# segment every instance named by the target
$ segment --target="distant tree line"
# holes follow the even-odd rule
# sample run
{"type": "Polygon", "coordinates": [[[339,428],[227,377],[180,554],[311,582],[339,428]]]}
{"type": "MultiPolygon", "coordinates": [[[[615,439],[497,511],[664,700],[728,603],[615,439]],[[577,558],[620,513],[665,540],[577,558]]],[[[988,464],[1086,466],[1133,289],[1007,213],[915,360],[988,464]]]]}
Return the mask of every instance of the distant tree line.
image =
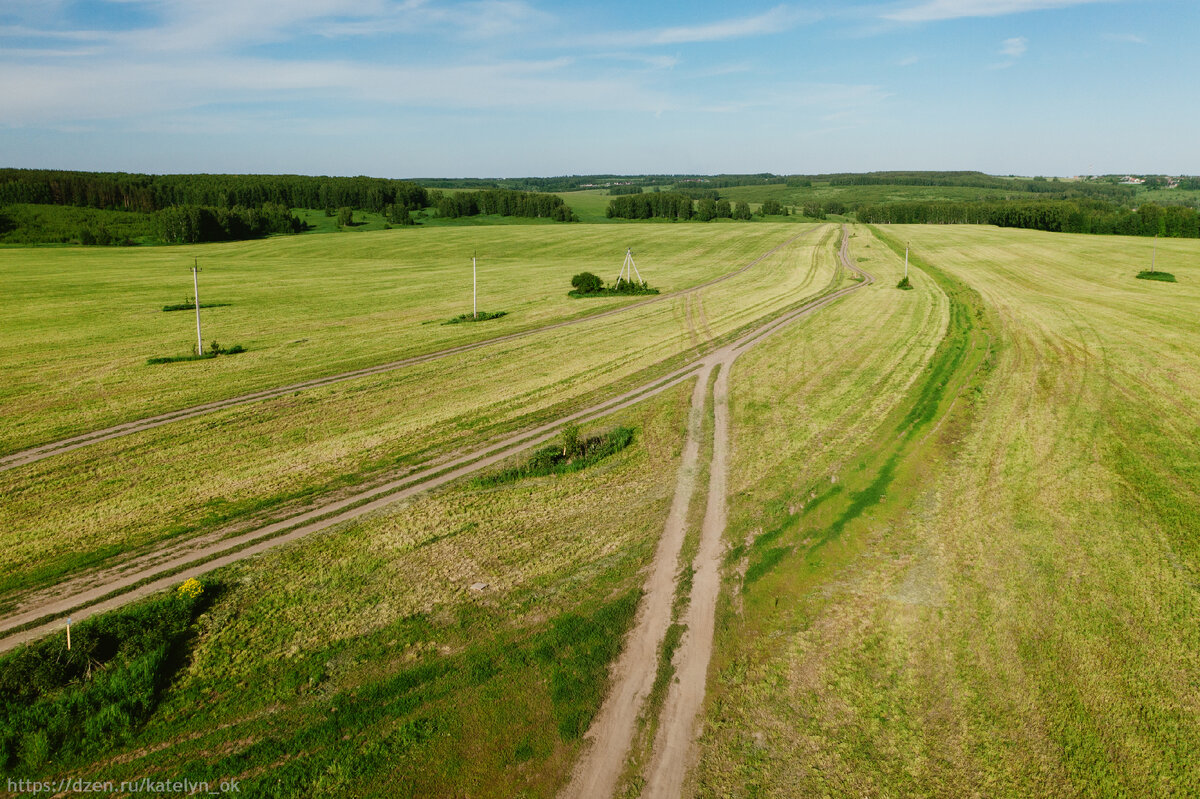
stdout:
{"type": "MultiPolygon", "coordinates": [[[[741,220],[750,220],[753,214],[748,203],[742,200],[733,205],[728,200],[705,196],[696,201],[687,194],[676,192],[654,193],[618,196],[611,200],[606,212],[607,218],[642,219],[659,218],[681,220],[709,221],[723,218],[741,220]]],[[[786,210],[778,201],[768,200],[763,206],[762,213],[784,214],[786,210]]]]}
{"type": "Polygon", "coordinates": [[[643,192],[643,187],[639,185],[620,185],[616,186],[612,186],[609,190],[609,196],[616,196],[634,194],[639,194],[643,192]]]}
{"type": "Polygon", "coordinates": [[[1002,191],[1041,194],[1053,194],[1065,199],[1073,197],[1101,197],[1126,202],[1135,198],[1135,187],[1083,181],[1066,182],[1038,177],[1026,180],[1000,177],[972,171],[957,172],[885,172],[836,174],[818,177],[826,178],[830,186],[898,185],[906,186],[990,188],[1002,191]]]}
{"type": "Polygon", "coordinates": [[[430,198],[439,215],[449,218],[491,214],[496,215],[535,218],[548,218],[557,221],[575,221],[575,217],[569,206],[558,195],[500,189],[451,193],[434,192],[430,198]]]}
{"type": "Polygon", "coordinates": [[[894,224],[983,224],[1058,232],[1200,238],[1200,216],[1195,209],[1181,206],[1161,206],[1146,202],[1136,210],[1097,201],[1083,202],[1058,201],[1054,202],[1023,202],[958,203],[952,202],[901,202],[859,206],[855,215],[860,222],[894,224]]]}
{"type": "Polygon", "coordinates": [[[381,213],[388,204],[418,209],[428,205],[427,191],[421,186],[408,181],[362,177],[319,177],[288,175],[159,175],[16,169],[0,169],[0,204],[31,203],[149,212],[180,205],[226,208],[262,208],[266,203],[294,208],[334,208],[346,206],[381,213]]]}
{"type": "Polygon", "coordinates": [[[155,216],[156,232],[162,241],[170,243],[190,243],[239,240],[255,238],[275,233],[298,233],[302,228],[302,222],[293,215],[287,206],[269,203],[257,208],[245,208],[238,205],[231,209],[218,207],[185,205],[168,207],[157,212],[155,216]]]}

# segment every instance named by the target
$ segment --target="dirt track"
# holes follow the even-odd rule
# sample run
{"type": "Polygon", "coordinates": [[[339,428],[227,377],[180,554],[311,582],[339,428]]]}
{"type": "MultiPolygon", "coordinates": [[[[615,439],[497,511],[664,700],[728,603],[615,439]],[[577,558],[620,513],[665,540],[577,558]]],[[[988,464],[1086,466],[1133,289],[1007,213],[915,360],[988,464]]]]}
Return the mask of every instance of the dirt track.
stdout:
{"type": "Polygon", "coordinates": [[[765,325],[705,357],[700,363],[699,382],[692,398],[688,434],[671,512],[648,576],[637,622],[614,669],[610,691],[586,736],[587,747],[561,797],[605,799],[611,796],[624,768],[643,701],[648,694],[657,670],[659,649],[670,621],[680,548],[685,534],[682,522],[694,491],[699,445],[697,435],[706,400],[708,377],[714,369],[720,369],[713,387],[714,431],[707,502],[694,569],[693,584],[685,619],[687,630],[674,658],[675,676],[662,709],[642,796],[656,799],[679,796],[690,762],[690,755],[697,730],[696,722],[705,694],[707,671],[711,656],[716,603],[720,588],[720,567],[726,518],[726,494],[729,440],[728,375],[737,357],[768,335],[845,295],[873,283],[872,276],[850,263],[849,237],[844,225],[839,257],[843,268],[861,276],[863,281],[808,304],[765,325]]]}
{"type": "MultiPolygon", "coordinates": [[[[213,535],[187,541],[92,574],[74,578],[23,598],[14,612],[0,620],[0,643],[0,653],[59,628],[62,622],[49,620],[70,613],[76,621],[123,605],[171,585],[301,537],[353,519],[394,502],[462,477],[552,438],[565,423],[594,419],[645,399],[691,376],[708,361],[699,361],[594,406],[447,461],[433,465],[347,497],[325,503],[304,512],[224,538],[213,535]]],[[[760,256],[745,267],[703,285],[711,285],[747,269],[810,231],[804,232],[760,256]]],[[[740,343],[804,309],[797,309],[740,339],[740,343]]],[[[816,302],[831,301],[839,292],[816,302]]],[[[604,314],[627,311],[630,306],[604,314]]],[[[697,291],[701,285],[680,293],[697,291]]],[[[229,402],[251,401],[243,398],[229,402]]]]}
{"type": "MultiPolygon", "coordinates": [[[[467,454],[283,520],[226,539],[181,547],[177,555],[140,567],[126,568],[108,579],[95,580],[25,604],[17,613],[0,620],[0,634],[28,625],[34,625],[0,639],[0,653],[63,627],[61,620],[36,624],[41,619],[70,613],[76,621],[121,606],[182,581],[352,519],[418,493],[463,477],[553,437],[566,423],[597,418],[639,402],[700,373],[699,388],[693,394],[691,420],[702,414],[708,373],[719,363],[725,371],[742,349],[783,326],[865,285],[871,279],[866,275],[866,281],[835,291],[780,316],[694,363],[604,402],[467,454]]],[[[635,640],[628,647],[633,661],[620,670],[611,696],[625,695],[634,713],[608,711],[613,720],[611,745],[590,748],[592,753],[617,751],[615,767],[610,767],[613,758],[606,756],[598,774],[618,775],[632,734],[633,721],[645,693],[637,682],[625,685],[631,679],[653,681],[657,651],[667,624],[645,622],[646,603],[644,599],[635,640]]],[[[680,517],[678,534],[665,535],[651,571],[661,569],[671,584],[653,595],[656,608],[665,603],[668,622],[683,523],[680,517]]],[[[676,498],[684,515],[694,489],[694,476],[681,475],[676,498]]],[[[845,256],[847,242],[843,235],[842,263],[855,271],[845,256]]],[[[689,447],[695,437],[689,420],[689,447]]],[[[698,696],[703,698],[703,668],[698,696]]]]}
{"type": "Polygon", "coordinates": [[[300,391],[363,377],[390,372],[469,351],[607,317],[683,295],[689,295],[743,273],[784,247],[819,228],[810,228],[770,249],[740,268],[695,286],[630,304],[619,308],[523,331],[444,349],[378,365],[190,407],[120,424],[37,446],[0,457],[0,471],[11,469],[96,443],[117,438],[236,406],[266,400],[300,391]]]}

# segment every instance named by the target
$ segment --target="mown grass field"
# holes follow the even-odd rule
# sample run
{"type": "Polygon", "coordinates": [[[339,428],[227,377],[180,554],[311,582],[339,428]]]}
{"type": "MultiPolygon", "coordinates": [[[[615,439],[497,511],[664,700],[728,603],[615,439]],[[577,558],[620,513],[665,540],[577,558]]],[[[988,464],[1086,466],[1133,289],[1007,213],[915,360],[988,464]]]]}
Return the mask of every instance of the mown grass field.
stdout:
{"type": "MultiPolygon", "coordinates": [[[[235,528],[330,492],[495,438],[515,427],[557,416],[680,362],[715,339],[827,289],[835,280],[836,230],[829,226],[796,241],[752,269],[700,293],[648,305],[617,316],[457,355],[451,358],[222,411],[70,452],[0,474],[0,489],[8,499],[0,508],[0,542],[6,553],[6,572],[0,580],[0,596],[10,600],[16,592],[50,583],[76,571],[155,547],[171,539],[235,528]]],[[[798,234],[798,226],[786,225],[782,230],[798,234]]]]}
{"type": "Polygon", "coordinates": [[[584,471],[482,488],[464,484],[398,504],[367,519],[216,572],[213,604],[200,616],[183,657],[144,727],[92,743],[90,749],[74,757],[31,764],[16,757],[10,775],[55,774],[119,781],[149,774],[179,779],[240,780],[242,796],[553,796],[568,775],[581,737],[603,694],[609,661],[618,652],[638,599],[641,574],[665,522],[680,456],[691,387],[686,383],[596,424],[595,431],[626,424],[636,431],[633,445],[584,471]]]}
{"type": "MultiPolygon", "coordinates": [[[[843,405],[825,411],[830,388],[869,403],[879,393],[845,378],[818,382],[746,356],[737,413],[735,461],[750,487],[732,499],[730,581],[698,768],[690,788],[695,795],[1186,796],[1200,791],[1193,754],[1200,743],[1200,635],[1195,624],[1200,559],[1200,479],[1193,442],[1200,439],[1197,244],[1170,241],[1165,252],[1181,283],[1148,285],[1133,278],[1149,255],[1149,241],[980,228],[928,226],[882,229],[897,244],[911,239],[918,283],[902,302],[919,304],[938,285],[977,308],[960,320],[987,340],[988,354],[964,375],[967,391],[929,420],[908,413],[897,427],[879,410],[880,428],[845,437],[842,448],[821,449],[843,405]],[[855,472],[896,445],[907,425],[929,425],[875,493],[852,486],[855,472]],[[759,452],[785,450],[791,438],[815,442],[762,478],[759,452]],[[756,406],[752,386],[760,380],[764,397],[793,396],[799,412],[771,414],[769,402],[756,406]]],[[[847,337],[858,321],[834,312],[812,321],[836,326],[824,338],[847,337]]]]}
{"type": "Polygon", "coordinates": [[[572,275],[585,270],[615,278],[627,246],[634,248],[644,275],[664,292],[685,288],[738,267],[798,232],[790,227],[756,226],[746,232],[719,226],[595,227],[550,225],[398,229],[180,247],[0,249],[0,277],[6,296],[0,320],[0,453],[150,414],[491,337],[626,304],[630,299],[571,300],[566,296],[572,275]],[[199,261],[201,301],[230,303],[201,313],[205,340],[247,347],[245,354],[198,363],[147,366],[146,358],[188,354],[195,343],[195,320],[188,312],[163,313],[161,308],[192,296],[192,261],[199,261]],[[438,323],[471,309],[471,255],[479,255],[479,308],[509,314],[487,324],[442,326],[438,323]]]}

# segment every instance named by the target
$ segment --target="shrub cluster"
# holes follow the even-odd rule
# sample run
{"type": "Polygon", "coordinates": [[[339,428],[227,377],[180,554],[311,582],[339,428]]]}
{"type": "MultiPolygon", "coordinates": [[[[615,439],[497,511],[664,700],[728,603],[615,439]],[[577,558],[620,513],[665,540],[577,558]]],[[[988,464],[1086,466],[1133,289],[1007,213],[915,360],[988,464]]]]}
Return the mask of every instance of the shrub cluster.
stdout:
{"type": "Polygon", "coordinates": [[[660,293],[658,289],[652,288],[644,281],[640,282],[620,279],[611,286],[606,287],[602,279],[593,273],[586,272],[575,275],[572,279],[573,290],[568,292],[568,296],[573,298],[621,295],[655,295],[660,293]]]}
{"type": "Polygon", "coordinates": [[[187,629],[212,598],[216,586],[192,582],[187,590],[85,620],[72,627],[72,648],[67,651],[65,632],[22,647],[0,657],[0,769],[7,771],[17,767],[31,776],[48,761],[102,750],[130,736],[155,708],[161,691],[186,655],[187,629]]]}
{"type": "Polygon", "coordinates": [[[572,425],[565,429],[560,443],[537,449],[522,465],[474,478],[473,484],[480,487],[500,485],[531,477],[571,473],[584,469],[626,448],[633,442],[634,430],[628,427],[618,427],[606,433],[581,439],[576,426],[572,425]]]}

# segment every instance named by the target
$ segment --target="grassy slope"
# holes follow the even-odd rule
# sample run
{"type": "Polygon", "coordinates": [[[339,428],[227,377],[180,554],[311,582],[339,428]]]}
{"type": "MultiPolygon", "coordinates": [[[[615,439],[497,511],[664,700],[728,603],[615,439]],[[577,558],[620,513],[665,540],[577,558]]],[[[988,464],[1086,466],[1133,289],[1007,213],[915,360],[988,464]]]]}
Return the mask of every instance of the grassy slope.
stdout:
{"type": "MultiPolygon", "coordinates": [[[[724,636],[698,793],[1029,796],[1191,795],[1200,785],[1191,757],[1200,738],[1196,628],[1200,478],[1191,455],[1200,432],[1200,361],[1195,344],[1198,295],[1184,266],[1178,286],[1139,283],[1132,278],[1148,246],[1140,241],[974,228],[912,227],[891,232],[912,243],[918,258],[979,289],[997,346],[990,367],[977,373],[978,390],[962,397],[905,484],[834,542],[811,546],[828,524],[783,526],[784,551],[745,594],[745,618],[724,636]]],[[[1195,259],[1196,243],[1171,242],[1168,258],[1195,259]]],[[[806,456],[791,475],[802,486],[814,477],[806,456]]]]}
{"type": "Polygon", "coordinates": [[[798,231],[790,227],[757,226],[746,231],[717,226],[592,227],[561,225],[529,227],[415,228],[180,247],[0,249],[0,277],[6,296],[0,319],[0,449],[9,452],[31,444],[178,407],[386,361],[627,304],[627,298],[578,303],[566,297],[572,275],[585,270],[616,274],[626,246],[634,246],[644,275],[665,292],[685,287],[738,267],[798,231]],[[196,364],[147,366],[147,357],[186,354],[195,343],[195,321],[185,313],[163,314],[161,307],[192,295],[192,259],[201,265],[201,299],[232,304],[201,312],[205,336],[226,345],[243,344],[251,351],[237,357],[196,364]],[[479,251],[479,307],[510,314],[488,325],[444,327],[434,323],[471,309],[471,253],[479,251]]]}
{"type": "Polygon", "coordinates": [[[569,772],[581,734],[604,693],[608,661],[618,651],[674,488],[691,387],[686,384],[604,421],[602,429],[622,423],[638,429],[630,448],[585,471],[481,489],[463,485],[405,503],[364,520],[213,574],[227,587],[200,621],[189,659],[143,730],[88,762],[53,763],[38,771],[117,780],[148,774],[197,779],[241,779],[243,795],[372,796],[552,796],[569,772]],[[476,581],[489,584],[483,592],[469,589],[476,581]]]}
{"type": "Polygon", "coordinates": [[[365,477],[483,441],[524,422],[566,407],[580,408],[587,397],[623,381],[634,381],[646,370],[825,288],[833,274],[834,228],[829,228],[819,249],[815,235],[784,250],[748,272],[703,292],[701,297],[670,300],[624,315],[382,375],[225,411],[78,450],[0,474],[0,489],[9,498],[0,508],[0,538],[8,568],[0,585],[2,593],[54,580],[71,571],[178,536],[212,530],[253,513],[304,500],[315,493],[360,482],[365,477]]]}

